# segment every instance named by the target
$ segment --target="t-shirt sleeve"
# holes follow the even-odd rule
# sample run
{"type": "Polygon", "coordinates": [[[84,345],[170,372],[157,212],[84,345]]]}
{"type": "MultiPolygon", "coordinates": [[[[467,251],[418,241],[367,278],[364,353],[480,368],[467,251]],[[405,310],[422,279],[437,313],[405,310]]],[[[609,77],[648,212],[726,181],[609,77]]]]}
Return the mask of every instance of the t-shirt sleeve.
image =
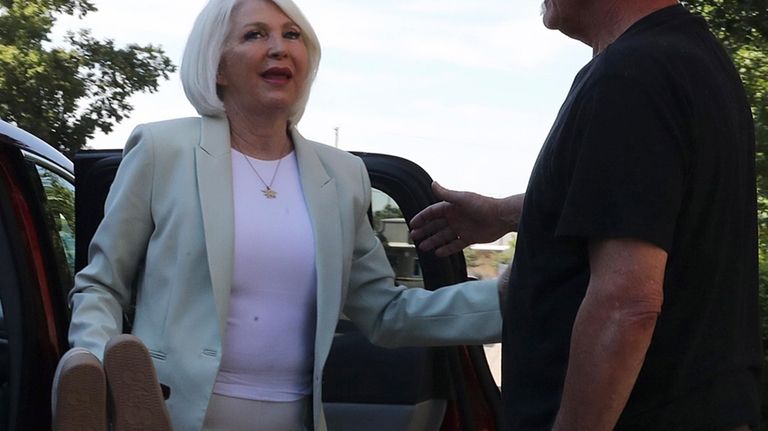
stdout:
{"type": "Polygon", "coordinates": [[[592,239],[629,238],[650,242],[669,252],[684,190],[684,161],[682,153],[681,115],[676,110],[676,102],[663,91],[655,90],[632,79],[623,77],[603,78],[588,91],[578,115],[582,133],[577,135],[574,147],[576,151],[570,183],[556,230],[556,236],[592,239]]]}

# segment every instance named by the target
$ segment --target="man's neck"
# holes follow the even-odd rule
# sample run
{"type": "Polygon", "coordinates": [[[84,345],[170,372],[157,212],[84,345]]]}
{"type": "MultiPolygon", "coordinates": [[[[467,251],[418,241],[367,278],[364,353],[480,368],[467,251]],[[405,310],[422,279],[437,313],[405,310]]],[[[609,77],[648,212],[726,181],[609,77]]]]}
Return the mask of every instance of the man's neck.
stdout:
{"type": "Polygon", "coordinates": [[[591,28],[587,30],[586,35],[582,40],[593,48],[593,56],[597,56],[624,33],[628,28],[641,19],[658,10],[677,4],[678,0],[648,0],[644,1],[630,0],[614,0],[600,11],[595,11],[595,18],[592,22],[591,28]]]}

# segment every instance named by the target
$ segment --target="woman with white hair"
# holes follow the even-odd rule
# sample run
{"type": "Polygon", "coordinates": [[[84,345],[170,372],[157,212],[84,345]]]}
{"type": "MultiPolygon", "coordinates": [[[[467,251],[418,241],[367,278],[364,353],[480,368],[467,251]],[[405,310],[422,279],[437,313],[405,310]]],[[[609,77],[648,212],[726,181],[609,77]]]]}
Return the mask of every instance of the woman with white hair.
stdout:
{"type": "MultiPolygon", "coordinates": [[[[181,69],[185,93],[201,116],[141,125],[130,136],[105,206],[105,216],[91,243],[88,265],[77,276],[70,298],[72,317],[69,338],[73,348],[59,364],[54,412],[55,429],[65,429],[83,419],[64,402],[78,399],[91,406],[100,404],[105,380],[114,404],[114,430],[281,430],[326,429],[322,411],[322,372],[339,316],[344,313],[374,342],[385,346],[485,343],[500,339],[501,321],[495,282],[452,286],[432,292],[396,286],[384,251],[369,225],[370,183],[362,160],[343,151],[304,139],[295,128],[303,112],[320,59],[320,45],[310,24],[291,0],[210,0],[197,18],[187,44],[181,69]],[[135,293],[134,336],[121,335],[123,315],[135,293]],[[164,406],[159,384],[171,389],[164,406]]],[[[106,412],[95,419],[97,429],[106,429],[106,412]]]]}

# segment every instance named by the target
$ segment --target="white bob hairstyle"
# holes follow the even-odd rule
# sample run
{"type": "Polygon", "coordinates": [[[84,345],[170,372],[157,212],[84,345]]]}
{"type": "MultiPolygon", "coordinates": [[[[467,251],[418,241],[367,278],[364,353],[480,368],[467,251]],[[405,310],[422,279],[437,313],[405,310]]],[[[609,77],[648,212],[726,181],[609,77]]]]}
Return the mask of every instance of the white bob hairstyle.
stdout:
{"type": "MultiPolygon", "coordinates": [[[[225,117],[225,108],[217,93],[217,73],[224,48],[225,40],[231,29],[230,17],[235,6],[240,2],[254,0],[209,0],[195,21],[185,47],[180,72],[183,88],[188,99],[200,115],[225,117]]],[[[303,86],[299,97],[289,116],[289,126],[296,125],[302,116],[309,97],[310,89],[317,72],[321,55],[321,51],[318,39],[312,27],[298,7],[292,0],[267,0],[273,3],[301,29],[302,37],[307,49],[309,66],[307,80],[303,86]]]]}

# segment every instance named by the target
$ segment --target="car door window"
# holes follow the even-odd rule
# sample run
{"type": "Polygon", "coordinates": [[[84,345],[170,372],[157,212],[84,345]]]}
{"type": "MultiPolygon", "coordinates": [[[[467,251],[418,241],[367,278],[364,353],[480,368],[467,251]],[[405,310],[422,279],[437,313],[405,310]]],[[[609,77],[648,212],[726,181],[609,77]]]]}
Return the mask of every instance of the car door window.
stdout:
{"type": "Polygon", "coordinates": [[[395,274],[397,284],[412,287],[424,287],[423,279],[415,246],[409,237],[409,228],[398,205],[389,195],[373,187],[371,208],[372,214],[372,226],[374,231],[384,247],[386,255],[395,274]]]}
{"type": "MultiPolygon", "coordinates": [[[[516,241],[516,233],[509,233],[494,243],[488,244],[480,244],[469,247],[464,250],[464,254],[468,276],[473,278],[480,279],[494,278],[500,276],[511,263],[514,253],[516,241]]],[[[483,346],[487,362],[497,386],[501,387],[501,343],[489,344],[483,346]]]]}
{"type": "Polygon", "coordinates": [[[39,181],[38,193],[41,195],[39,200],[42,204],[43,210],[44,222],[53,247],[55,264],[62,287],[66,291],[72,288],[75,262],[75,231],[74,184],[62,175],[45,166],[37,163],[33,164],[35,176],[39,181]]]}
{"type": "MultiPolygon", "coordinates": [[[[385,252],[396,277],[396,283],[410,287],[424,287],[419,261],[414,244],[409,237],[409,229],[401,211],[394,199],[381,190],[373,188],[371,208],[372,214],[372,228],[384,246],[385,252]]],[[[464,254],[467,267],[467,272],[470,277],[479,279],[494,278],[501,274],[511,262],[513,256],[516,236],[513,232],[495,243],[478,245],[465,249],[464,254]]],[[[483,345],[488,366],[497,385],[501,387],[501,343],[483,345]]]]}

